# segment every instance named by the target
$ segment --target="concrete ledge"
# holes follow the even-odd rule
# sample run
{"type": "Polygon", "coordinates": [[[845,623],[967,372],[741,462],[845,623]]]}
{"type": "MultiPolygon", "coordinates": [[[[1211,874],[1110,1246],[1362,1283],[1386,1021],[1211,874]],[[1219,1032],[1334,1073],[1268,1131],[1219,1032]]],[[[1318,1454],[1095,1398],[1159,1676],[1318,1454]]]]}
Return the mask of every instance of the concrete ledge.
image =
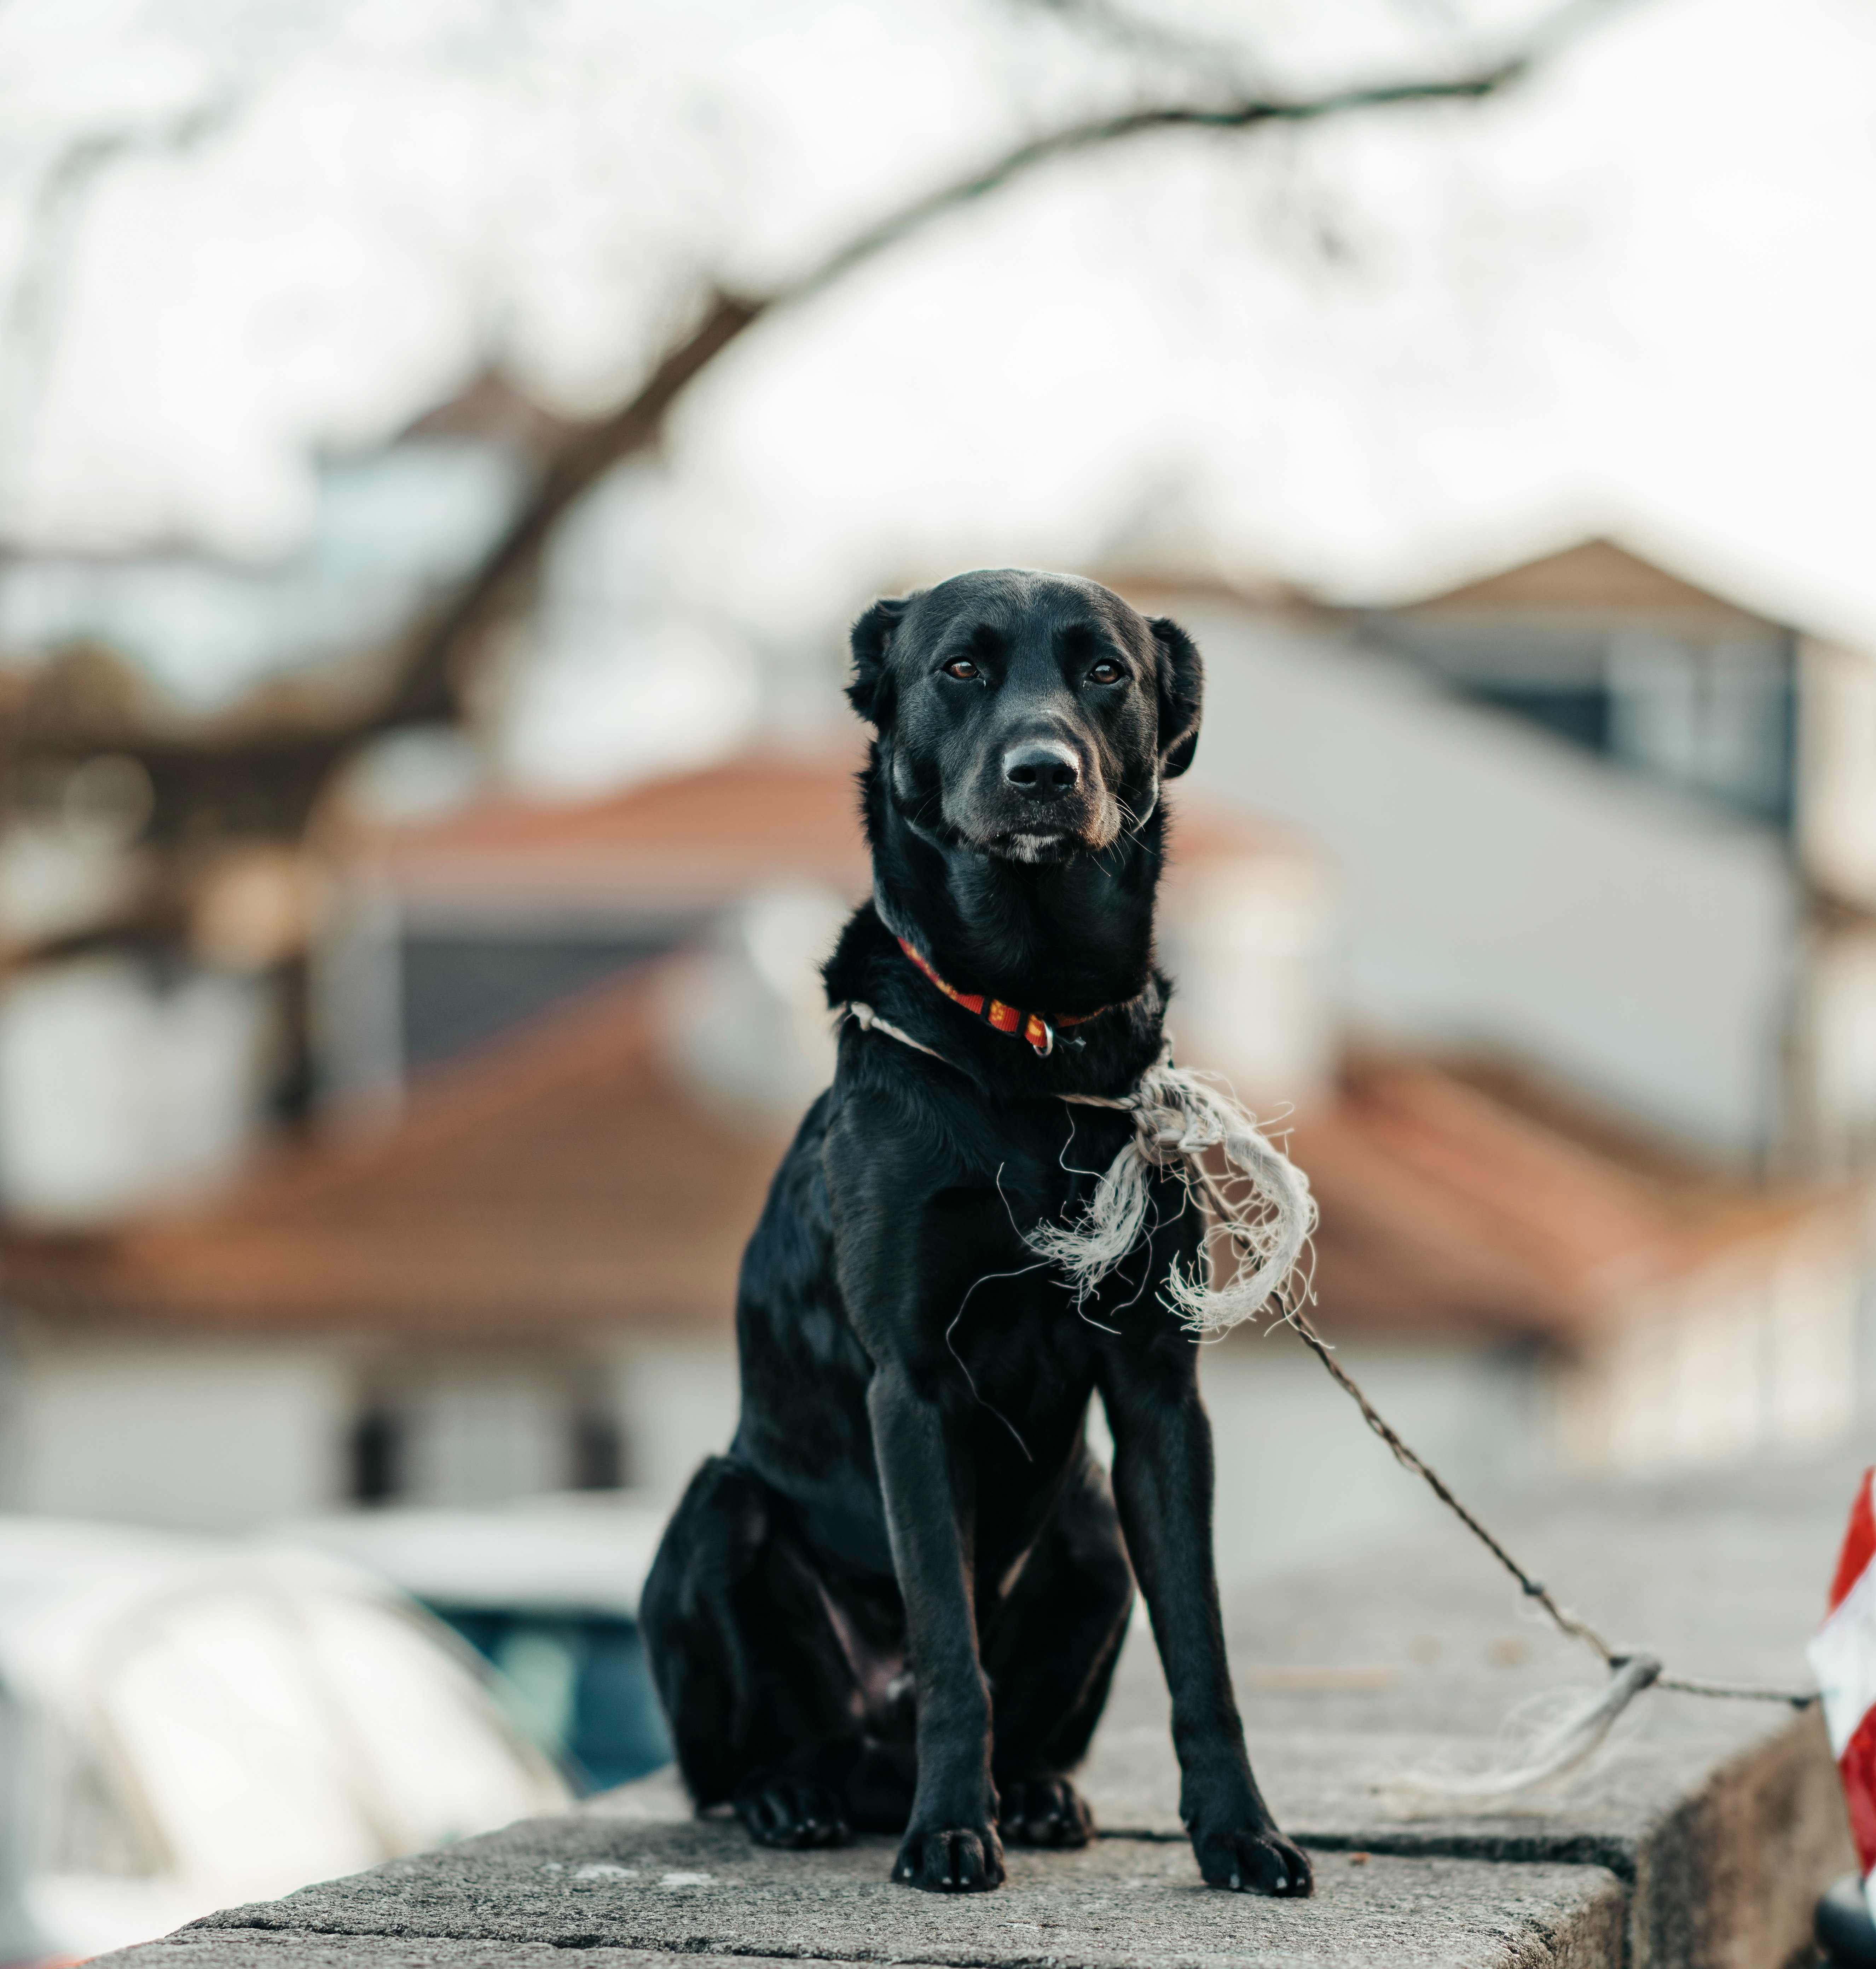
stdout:
{"type": "MultiPolygon", "coordinates": [[[[1315,1899],[1290,1904],[1204,1889],[1183,1845],[1156,1840],[1104,1839],[1081,1854],[1009,1853],[1009,1881],[998,1893],[953,1899],[914,1894],[888,1881],[894,1843],[871,1839],[833,1854],[777,1853],[752,1848],[738,1825],[716,1820],[640,1828],[592,1817],[532,1821],[443,1852],[215,1916],[177,1940],[218,1948],[217,1962],[238,1961],[245,1929],[332,1947],[338,1936],[356,1938],[346,1961],[392,1961],[386,1943],[550,1943],[555,1948],[751,1956],[1024,1969],[1193,1969],[1224,1961],[1249,1964],[1360,1961],[1381,1969],[1618,1963],[1627,1905],[1622,1885],[1604,1868],[1323,1854],[1315,1899]]],[[[115,1959],[148,1964],[154,1951],[115,1959]]]]}
{"type": "MultiPolygon", "coordinates": [[[[1845,1815],[1819,1718],[1782,1705],[1714,1701],[1651,1691],[1637,1703],[1627,1739],[1556,1796],[1478,1812],[1404,1792],[1396,1780],[1417,1767],[1484,1763],[1507,1711],[1524,1696],[1597,1680],[1594,1662],[1524,1619],[1517,1596],[1462,1533],[1442,1527],[1396,1551],[1240,1593],[1228,1611],[1235,1665],[1260,1776],[1281,1822],[1316,1857],[1319,1891],[1311,1903],[1273,1902],[1203,1889],[1178,1823],[1165,1692],[1146,1635],[1131,1637],[1086,1780],[1105,1836],[1082,1854],[1011,1852],[1005,1889],[957,1900],[912,1893],[887,1881],[891,1841],[804,1855],[754,1849],[733,1822],[689,1818],[668,1776],[436,1853],[206,1918],[169,1939],[99,1960],[125,1969],[371,1969],[553,1961],[664,1965],[703,1952],[768,1961],[904,1962],[961,1969],[1113,1969],[1335,1963],[1480,1969],[1780,1969],[1808,1959],[1814,1899],[1851,1861],[1845,1815]]],[[[1511,1542],[1621,1639],[1651,1646],[1686,1672],[1807,1686],[1803,1644],[1816,1621],[1856,1472],[1844,1458],[1803,1470],[1746,1471],[1724,1484],[1577,1494],[1496,1513],[1511,1542]]]]}

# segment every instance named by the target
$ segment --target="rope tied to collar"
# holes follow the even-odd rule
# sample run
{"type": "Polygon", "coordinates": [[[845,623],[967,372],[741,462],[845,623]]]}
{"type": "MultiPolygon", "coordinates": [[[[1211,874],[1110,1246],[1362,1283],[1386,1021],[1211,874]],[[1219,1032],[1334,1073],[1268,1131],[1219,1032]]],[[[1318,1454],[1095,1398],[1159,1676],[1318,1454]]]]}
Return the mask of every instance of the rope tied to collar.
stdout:
{"type": "MultiPolygon", "coordinates": [[[[1066,1102],[1129,1111],[1135,1118],[1132,1137],[1102,1174],[1078,1220],[1066,1225],[1039,1225],[1024,1238],[1031,1250],[1062,1269],[1080,1307],[1141,1242],[1147,1231],[1155,1175],[1171,1170],[1200,1202],[1204,1241],[1189,1273],[1175,1262],[1162,1293],[1187,1329],[1204,1340],[1219,1338],[1258,1312],[1274,1296],[1287,1315],[1302,1299],[1283,1296],[1302,1261],[1317,1218],[1306,1176],[1259,1130],[1255,1117],[1208,1077],[1174,1066],[1170,1039],[1129,1095],[1120,1098],[1066,1093],[1056,1096],[1066,1102]],[[1229,1282],[1215,1289],[1213,1275],[1229,1282]]],[[[1053,1053],[1060,1030],[1092,1021],[1112,1007],[1076,1016],[1025,1012],[985,994],[963,992],[947,981],[912,942],[897,936],[901,952],[940,993],[995,1029],[1024,1040],[1040,1059],[1053,1053]]],[[[870,1006],[852,1003],[842,1008],[867,1030],[876,1029],[936,1059],[944,1056],[880,1018],[870,1006]]]]}
{"type": "Polygon", "coordinates": [[[1069,1093],[1056,1097],[1068,1103],[1119,1109],[1133,1114],[1133,1135],[1102,1175],[1080,1216],[1069,1225],[1040,1225],[1025,1238],[1031,1248],[1065,1272],[1080,1306],[1147,1235],[1154,1175],[1170,1170],[1201,1204],[1203,1240],[1190,1273],[1174,1261],[1162,1292],[1185,1328],[1201,1339],[1216,1339],[1258,1313],[1274,1299],[1288,1318],[1307,1289],[1292,1290],[1318,1218],[1306,1175],[1259,1128],[1254,1117],[1209,1077],[1174,1066],[1170,1040],[1129,1096],[1117,1099],[1069,1093]]]}
{"type": "MultiPolygon", "coordinates": [[[[1101,1176],[1079,1217],[1068,1225],[1040,1224],[1024,1236],[1028,1247],[1065,1273],[1079,1309],[1141,1242],[1147,1231],[1154,1175],[1170,1169],[1203,1205],[1204,1240],[1190,1273],[1173,1264],[1162,1292],[1185,1328],[1201,1339],[1216,1339],[1258,1313],[1274,1296],[1287,1318],[1300,1307],[1303,1293],[1289,1294],[1317,1221],[1306,1175],[1265,1135],[1243,1106],[1206,1077],[1173,1065],[1170,1040],[1128,1096],[1115,1098],[1063,1092],[1050,1097],[1072,1104],[1130,1112],[1134,1121],[1131,1137],[1101,1176]],[[1225,1163],[1222,1176],[1206,1165],[1208,1156],[1225,1163]],[[1220,1240],[1232,1248],[1228,1254],[1216,1250],[1220,1240]]],[[[859,1001],[847,1001],[839,1013],[948,1066],[953,1062],[859,1001]]]]}

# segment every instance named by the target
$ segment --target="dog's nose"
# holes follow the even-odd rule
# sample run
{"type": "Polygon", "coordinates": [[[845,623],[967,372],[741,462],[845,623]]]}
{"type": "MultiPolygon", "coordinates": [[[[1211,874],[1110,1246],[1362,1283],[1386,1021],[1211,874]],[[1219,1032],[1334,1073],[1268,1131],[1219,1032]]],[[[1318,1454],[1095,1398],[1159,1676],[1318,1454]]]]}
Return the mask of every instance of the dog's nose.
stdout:
{"type": "Polygon", "coordinates": [[[1054,741],[1033,741],[1014,745],[1005,753],[1003,762],[1005,780],[1025,797],[1038,802],[1057,800],[1075,787],[1080,777],[1079,764],[1067,747],[1054,741]]]}

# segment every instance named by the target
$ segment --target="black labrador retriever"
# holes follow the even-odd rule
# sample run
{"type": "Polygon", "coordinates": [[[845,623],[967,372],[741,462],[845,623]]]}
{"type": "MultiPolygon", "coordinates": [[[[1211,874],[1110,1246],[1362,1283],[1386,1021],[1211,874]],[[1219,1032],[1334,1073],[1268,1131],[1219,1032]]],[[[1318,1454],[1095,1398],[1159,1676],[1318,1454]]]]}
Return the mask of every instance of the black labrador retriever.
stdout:
{"type": "Polygon", "coordinates": [[[1159,1299],[1170,1267],[1200,1263],[1202,1225],[1177,1177],[1163,1174],[1147,1236],[1092,1296],[1079,1303],[1024,1233],[1076,1218],[1131,1127],[1126,1114],[1057,1097],[1125,1095],[1160,1053],[1168,981],[1154,965],[1154,903],[1164,849],[1161,785],[1191,763],[1199,728],[1203,666],[1186,633],[1087,580],[1008,569],[967,574],[870,609],[854,627],[852,703],[878,733],[861,784],[876,880],[825,969],[831,1002],[871,1009],[842,1024],[835,1083],[810,1109],[777,1176],[743,1262],[738,1309],[742,1413],[729,1453],[704,1464],[673,1518],[644,1593],[641,1626],[683,1776],[699,1808],[729,1801],[758,1841],[788,1847],[837,1842],[852,1828],[904,1832],[891,1877],[933,1891],[992,1889],[1005,1874],[1000,1837],[1074,1847],[1092,1836],[1091,1815],[1069,1781],[1102,1709],[1139,1578],[1171,1691],[1184,1820],[1208,1883],[1286,1895],[1312,1891],[1308,1859],[1277,1831],[1251,1774],[1226,1664],[1212,1553],[1213,1454],[1192,1339],[1159,1299]],[[1099,1390],[1115,1445],[1112,1485],[1084,1441],[1088,1405],[1099,1390]]]}

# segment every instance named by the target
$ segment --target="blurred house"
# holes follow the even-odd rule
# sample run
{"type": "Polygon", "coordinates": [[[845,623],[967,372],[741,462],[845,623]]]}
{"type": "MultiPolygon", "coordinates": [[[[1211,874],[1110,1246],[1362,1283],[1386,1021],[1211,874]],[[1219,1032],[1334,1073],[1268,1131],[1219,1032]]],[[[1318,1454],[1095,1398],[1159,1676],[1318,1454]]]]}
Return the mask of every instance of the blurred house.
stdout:
{"type": "MultiPolygon", "coordinates": [[[[865,879],[850,757],[755,756],[603,800],[551,809],[495,803],[364,842],[343,872],[320,965],[335,1125],[258,1169],[219,1202],[82,1238],[15,1229],[0,1249],[12,1309],[4,1480],[15,1506],[229,1526],[382,1499],[454,1506],[621,1481],[667,1497],[733,1429],[735,1270],[786,1134],[831,1069],[832,1039],[814,967],[865,879]],[[365,1007],[368,1044],[346,1034],[365,1007]]],[[[1863,1254],[1861,1221],[1842,1199],[1771,1197],[1643,1143],[1613,1121],[1504,1070],[1384,1053],[1340,1064],[1318,974],[1333,894],[1320,858],[1293,839],[1193,800],[1181,804],[1164,921],[1182,1056],[1227,1072],[1267,1115],[1290,1111],[1295,1147],[1321,1199],[1320,1321],[1406,1431],[1459,1483],[1484,1486],[1560,1458],[1592,1470],[1670,1467],[1839,1433],[1855,1406],[1863,1254]]],[[[1221,1552],[1235,1570],[1421,1507],[1311,1357],[1280,1332],[1210,1349],[1204,1367],[1219,1439],[1221,1552]]]]}
{"type": "Polygon", "coordinates": [[[212,705],[230,690],[336,662],[355,666],[395,639],[432,589],[465,573],[498,535],[519,499],[529,467],[553,438],[554,424],[499,377],[480,376],[462,394],[381,445],[314,460],[307,520],[300,543],[273,563],[245,566],[176,548],[120,554],[43,553],[10,558],[0,571],[0,648],[16,657],[89,645],[116,652],[183,705],[212,705]]]}
{"type": "MultiPolygon", "coordinates": [[[[313,975],[332,1125],[308,1145],[279,1150],[218,1201],[81,1234],[16,1222],[0,1250],[12,1316],[6,1484],[21,1507],[222,1526],[388,1497],[453,1504],[584,1484],[673,1490],[705,1449],[727,1440],[735,1403],[730,1331],[736,1263],[788,1131],[831,1072],[833,1043],[816,967],[868,880],[849,754],[818,760],[760,755],[574,806],[493,803],[365,842],[342,871],[313,975]]],[[[1186,1042],[1269,1106],[1316,1101],[1332,1075],[1332,1041],[1311,978],[1327,897],[1319,864],[1267,830],[1195,814],[1185,825],[1166,926],[1190,981],[1186,1042]]]]}
{"type": "Polygon", "coordinates": [[[12,1313],[4,1432],[15,1507],[225,1529],[379,1499],[467,1505],[561,1488],[674,1484],[703,1445],[726,1439],[734,1374],[726,1374],[736,1264],[785,1134],[725,1123],[703,1111],[660,1054],[653,977],[628,975],[435,1072],[390,1131],[345,1134],[280,1153],[215,1205],[81,1240],[14,1232],[2,1250],[12,1313]]]}
{"type": "Polygon", "coordinates": [[[1254,608],[1216,596],[1157,596],[1194,627],[1208,657],[1208,711],[1194,783],[1295,828],[1321,845],[1342,882],[1345,922],[1332,959],[1332,991],[1354,1029],[1388,1045],[1493,1049],[1531,1065],[1700,1157],[1746,1169],[1771,1163],[1822,1175],[1862,1167],[1876,1140],[1876,656],[1834,647],[1604,541],[1592,541],[1408,607],[1362,611],[1254,608]]]}
{"type": "Polygon", "coordinates": [[[1368,611],[1359,619],[1363,641],[1403,658],[1468,698],[1498,707],[1637,777],[1706,800],[1783,832],[1793,822],[1798,771],[1796,711],[1800,634],[1686,580],[1608,540],[1595,539],[1397,609],[1368,611]]]}
{"type": "MultiPolygon", "coordinates": [[[[1466,1496],[1557,1468],[1596,1475],[1656,1473],[1722,1462],[1752,1451],[1794,1453],[1842,1436],[1871,1399],[1868,1225],[1859,1199],[1847,1193],[1773,1193],[1713,1174],[1542,1082],[1488,1061],[1368,1053],[1346,1062],[1332,1100],[1300,1117],[1289,1141],[1319,1202],[1312,1318],[1393,1424],[1466,1496]]],[[[1203,1371],[1218,1442],[1220,1566],[1247,1570],[1434,1513],[1438,1507],[1401,1473],[1315,1358],[1279,1326],[1209,1349],[1203,1371]]]]}
{"type": "Polygon", "coordinates": [[[466,695],[413,712],[398,692],[437,604],[498,540],[565,430],[496,375],[487,375],[382,445],[314,461],[303,538],[271,564],[239,566],[177,547],[135,553],[21,554],[0,566],[0,1215],[75,1231],[211,1188],[237,1169],[281,1120],[298,1121],[310,1099],[307,950],[330,897],[320,827],[341,790],[404,818],[458,803],[488,784],[606,783],[734,746],[754,705],[754,656],[699,622],[673,621],[665,597],[648,469],[612,474],[569,514],[544,560],[532,605],[506,617],[466,695]]]}
{"type": "Polygon", "coordinates": [[[825,911],[842,914],[869,891],[871,874],[858,822],[857,750],[829,755],[748,754],[729,766],[657,779],[607,798],[576,802],[482,801],[427,822],[357,832],[315,954],[313,1023],[322,1096],[341,1105],[394,1097],[411,1071],[453,1053],[586,985],[699,937],[728,910],[777,884],[820,894],[825,911]]]}
{"type": "Polygon", "coordinates": [[[483,377],[456,401],[378,449],[316,460],[307,529],[300,546],[270,566],[237,566],[178,548],[133,553],[17,555],[0,566],[0,1212],[44,1225],[78,1228],[212,1186],[239,1166],[265,1133],[273,1108],[296,1098],[299,954],[317,905],[316,869],[297,852],[306,816],[346,744],[347,715],[432,592],[465,573],[506,522],[551,426],[496,378],[483,377]],[[232,706],[220,702],[231,681],[248,694],[232,706]]]}

